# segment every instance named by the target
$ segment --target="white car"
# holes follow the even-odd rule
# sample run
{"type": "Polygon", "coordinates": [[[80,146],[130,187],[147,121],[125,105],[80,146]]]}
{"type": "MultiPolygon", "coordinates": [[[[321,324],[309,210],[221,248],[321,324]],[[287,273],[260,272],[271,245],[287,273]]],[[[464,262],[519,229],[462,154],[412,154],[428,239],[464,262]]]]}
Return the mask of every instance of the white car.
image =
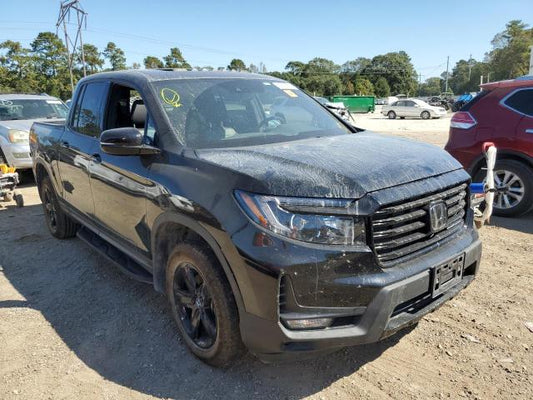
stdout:
{"type": "Polygon", "coordinates": [[[390,119],[394,119],[398,117],[403,118],[409,117],[410,118],[418,118],[427,119],[444,117],[447,113],[444,107],[432,106],[422,100],[416,99],[401,99],[389,105],[383,106],[381,113],[390,119]]]}
{"type": "Polygon", "coordinates": [[[6,94],[0,96],[0,164],[7,164],[21,170],[32,168],[32,160],[29,153],[29,131],[34,121],[44,120],[65,119],[68,112],[67,106],[60,99],[46,95],[6,94]]]}

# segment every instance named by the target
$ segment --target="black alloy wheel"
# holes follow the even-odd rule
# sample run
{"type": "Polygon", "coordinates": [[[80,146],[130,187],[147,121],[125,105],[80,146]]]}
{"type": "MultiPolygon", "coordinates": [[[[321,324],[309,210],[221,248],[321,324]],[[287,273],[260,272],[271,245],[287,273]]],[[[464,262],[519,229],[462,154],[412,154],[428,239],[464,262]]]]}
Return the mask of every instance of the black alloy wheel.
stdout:
{"type": "Polygon", "coordinates": [[[208,349],[212,347],[216,340],[217,336],[217,324],[215,308],[208,286],[197,269],[190,263],[184,262],[178,266],[174,274],[173,291],[174,299],[178,313],[184,329],[186,333],[196,346],[202,349],[208,349]]]}
{"type": "Polygon", "coordinates": [[[54,234],[57,230],[57,212],[55,207],[54,196],[50,188],[47,184],[43,189],[43,203],[45,215],[50,231],[54,234]]]}

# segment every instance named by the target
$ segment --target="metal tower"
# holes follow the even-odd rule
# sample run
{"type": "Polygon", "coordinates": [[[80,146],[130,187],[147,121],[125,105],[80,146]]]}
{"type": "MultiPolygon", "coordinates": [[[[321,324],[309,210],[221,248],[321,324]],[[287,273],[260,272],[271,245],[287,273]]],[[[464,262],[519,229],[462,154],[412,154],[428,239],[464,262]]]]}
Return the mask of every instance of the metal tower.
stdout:
{"type": "Polygon", "coordinates": [[[78,44],[80,49],[83,73],[84,77],[86,76],[86,68],[82,36],[82,28],[86,28],[87,14],[82,7],[79,0],[62,0],[60,6],[59,15],[56,24],[56,34],[61,27],[64,33],[66,49],[67,51],[71,85],[72,93],[74,90],[74,85],[73,68],[78,44]],[[71,13],[75,14],[75,21],[77,24],[76,33],[73,41],[71,36],[68,32],[67,25],[71,20],[71,13]]]}

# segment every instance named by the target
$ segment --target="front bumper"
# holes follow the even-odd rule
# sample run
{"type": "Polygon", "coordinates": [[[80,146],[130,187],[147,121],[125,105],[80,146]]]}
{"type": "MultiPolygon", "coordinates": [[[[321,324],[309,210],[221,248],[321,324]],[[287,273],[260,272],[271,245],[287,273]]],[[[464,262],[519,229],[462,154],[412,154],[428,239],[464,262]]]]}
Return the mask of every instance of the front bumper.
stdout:
{"type": "MultiPolygon", "coordinates": [[[[419,257],[405,265],[385,269],[383,274],[369,274],[361,279],[344,280],[338,283],[342,292],[352,292],[352,300],[361,294],[361,305],[352,308],[352,317],[349,324],[334,327],[310,330],[290,330],[284,326],[279,317],[275,319],[265,318],[246,312],[241,314],[241,335],[248,348],[261,359],[269,362],[298,357],[348,346],[377,342],[416,322],[426,314],[434,310],[458,293],[472,281],[478,270],[481,254],[481,243],[474,229],[467,229],[463,235],[434,251],[419,257]],[[464,272],[461,281],[437,297],[431,300],[432,268],[453,259],[460,255],[464,255],[464,272]]],[[[315,311],[321,308],[314,306],[301,308],[315,311]]],[[[335,310],[330,305],[327,310],[335,310]]],[[[342,307],[343,312],[350,308],[342,307]]]]}
{"type": "Polygon", "coordinates": [[[29,151],[29,144],[24,144],[10,143],[4,140],[3,140],[1,144],[1,148],[4,155],[9,166],[12,166],[20,170],[23,169],[28,169],[32,168],[32,160],[29,151]]]}

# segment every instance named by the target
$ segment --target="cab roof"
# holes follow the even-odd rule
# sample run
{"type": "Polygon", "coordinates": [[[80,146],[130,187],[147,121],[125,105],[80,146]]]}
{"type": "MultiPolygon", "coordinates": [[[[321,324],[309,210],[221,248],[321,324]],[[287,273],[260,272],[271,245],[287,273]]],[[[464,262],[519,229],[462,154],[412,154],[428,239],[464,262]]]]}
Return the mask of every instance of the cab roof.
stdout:
{"type": "Polygon", "coordinates": [[[281,80],[272,76],[245,72],[227,71],[192,71],[177,69],[164,68],[160,69],[135,69],[116,71],[104,72],[91,75],[83,79],[83,81],[89,81],[95,79],[115,79],[132,80],[138,82],[151,82],[167,80],[192,79],[218,78],[223,79],[256,79],[281,80]]]}

